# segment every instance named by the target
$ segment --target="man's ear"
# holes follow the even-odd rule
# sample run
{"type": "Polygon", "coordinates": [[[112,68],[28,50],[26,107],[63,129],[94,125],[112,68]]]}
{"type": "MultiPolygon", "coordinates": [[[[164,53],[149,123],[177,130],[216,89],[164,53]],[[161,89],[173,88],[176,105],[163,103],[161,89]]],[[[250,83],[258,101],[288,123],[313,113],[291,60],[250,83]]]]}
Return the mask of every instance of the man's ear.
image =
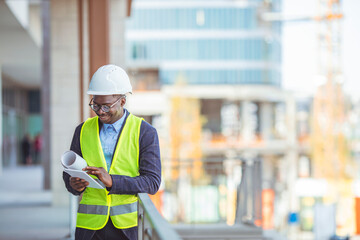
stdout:
{"type": "Polygon", "coordinates": [[[121,103],[121,107],[125,107],[124,106],[126,103],[126,98],[122,98],[120,101],[121,103]]]}

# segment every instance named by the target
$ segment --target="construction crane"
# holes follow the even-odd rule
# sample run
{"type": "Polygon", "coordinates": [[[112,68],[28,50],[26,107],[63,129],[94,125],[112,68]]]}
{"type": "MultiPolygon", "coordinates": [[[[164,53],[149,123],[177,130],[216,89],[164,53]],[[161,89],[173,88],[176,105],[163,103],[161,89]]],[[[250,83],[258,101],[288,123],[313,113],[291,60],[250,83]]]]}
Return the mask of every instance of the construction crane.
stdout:
{"type": "Polygon", "coordinates": [[[317,43],[318,45],[318,79],[321,83],[316,90],[313,101],[312,116],[311,123],[312,127],[311,134],[311,144],[312,176],[316,178],[326,179],[328,184],[328,190],[326,195],[323,199],[323,203],[337,204],[337,209],[339,213],[336,218],[337,234],[342,235],[351,234],[353,231],[354,212],[352,207],[353,197],[351,188],[354,168],[354,164],[351,160],[349,146],[343,131],[346,121],[346,114],[347,104],[343,88],[343,78],[341,48],[342,21],[343,17],[340,0],[318,0],[318,14],[315,16],[286,16],[280,13],[263,13],[261,16],[264,21],[299,22],[305,21],[318,23],[317,43]],[[349,215],[345,212],[351,212],[349,215]]]}
{"type": "Polygon", "coordinates": [[[318,88],[314,96],[312,118],[312,144],[313,176],[319,178],[337,178],[346,176],[346,164],[348,157],[348,150],[345,137],[342,131],[342,127],[345,121],[345,100],[342,88],[343,80],[343,76],[341,64],[341,22],[343,15],[341,12],[341,0],[318,0],[318,15],[314,16],[306,16],[302,15],[296,16],[287,16],[277,12],[261,13],[262,20],[267,21],[294,22],[301,22],[305,21],[318,22],[318,29],[318,78],[322,83],[318,88]]]}
{"type": "Polygon", "coordinates": [[[355,169],[354,164],[351,160],[350,153],[350,148],[344,132],[344,128],[346,123],[346,114],[347,105],[345,95],[342,90],[343,78],[341,51],[341,22],[343,15],[341,12],[341,1],[337,0],[319,0],[319,17],[315,19],[319,22],[318,42],[319,46],[319,74],[325,83],[319,86],[314,96],[313,105],[312,154],[314,177],[327,179],[328,185],[327,195],[323,199],[324,203],[336,204],[337,208],[337,212],[335,220],[336,224],[336,231],[338,235],[348,235],[354,233],[355,227],[354,199],[352,191],[352,179],[354,175],[351,169],[355,169]]]}
{"type": "Polygon", "coordinates": [[[314,97],[313,105],[312,154],[314,165],[314,177],[339,179],[347,176],[346,171],[347,160],[349,155],[345,137],[343,132],[343,128],[345,121],[345,104],[344,94],[342,90],[343,81],[341,63],[341,24],[340,22],[342,18],[340,0],[319,0],[319,12],[324,13],[315,19],[319,22],[318,44],[319,54],[319,76],[325,83],[319,86],[314,97]]]}

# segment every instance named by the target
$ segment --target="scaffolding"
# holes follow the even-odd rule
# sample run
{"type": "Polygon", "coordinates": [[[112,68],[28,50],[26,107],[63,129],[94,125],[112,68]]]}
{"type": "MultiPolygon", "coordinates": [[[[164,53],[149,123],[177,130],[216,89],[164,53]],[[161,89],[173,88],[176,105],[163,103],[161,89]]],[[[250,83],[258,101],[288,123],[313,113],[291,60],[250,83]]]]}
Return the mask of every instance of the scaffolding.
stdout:
{"type": "Polygon", "coordinates": [[[327,179],[328,187],[327,193],[323,198],[323,204],[332,204],[336,205],[335,224],[336,222],[336,235],[344,235],[354,234],[355,226],[354,198],[352,191],[352,181],[353,175],[351,169],[355,169],[351,161],[349,144],[347,140],[344,132],[347,114],[347,104],[345,95],[342,90],[343,80],[341,48],[341,25],[343,16],[341,12],[341,1],[337,0],[319,0],[319,16],[315,18],[318,23],[319,76],[319,80],[323,82],[318,88],[314,96],[313,109],[312,149],[313,169],[313,177],[327,179]]]}
{"type": "Polygon", "coordinates": [[[319,54],[319,75],[318,80],[323,82],[318,88],[314,97],[313,108],[312,155],[314,164],[314,176],[320,178],[332,178],[336,179],[346,177],[346,165],[348,157],[348,149],[345,137],[343,132],[343,128],[345,121],[345,100],[342,85],[343,81],[341,63],[341,23],[342,15],[340,12],[340,2],[336,0],[319,0],[319,10],[321,14],[315,18],[319,23],[318,44],[319,54]]]}

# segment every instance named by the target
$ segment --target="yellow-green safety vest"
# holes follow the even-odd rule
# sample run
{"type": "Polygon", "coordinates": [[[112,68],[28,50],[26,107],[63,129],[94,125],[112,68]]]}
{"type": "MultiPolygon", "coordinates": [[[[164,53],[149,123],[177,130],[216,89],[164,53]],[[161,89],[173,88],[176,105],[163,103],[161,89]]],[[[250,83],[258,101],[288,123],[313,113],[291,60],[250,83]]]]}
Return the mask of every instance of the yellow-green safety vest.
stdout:
{"type": "MultiPolygon", "coordinates": [[[[79,205],[77,216],[77,227],[95,230],[101,229],[106,225],[110,215],[110,217],[115,227],[121,229],[129,228],[137,226],[137,203],[138,199],[137,195],[117,194],[112,194],[108,195],[109,192],[105,189],[99,189],[87,187],[84,192],[82,199],[79,205]]],[[[130,114],[126,120],[115,150],[109,173],[117,175],[124,175],[134,177],[139,176],[139,138],[142,119],[130,114]]],[[[86,120],[82,127],[80,135],[80,144],[83,157],[89,166],[102,167],[107,170],[107,166],[101,145],[99,134],[99,130],[98,117],[94,117],[86,120]]]]}

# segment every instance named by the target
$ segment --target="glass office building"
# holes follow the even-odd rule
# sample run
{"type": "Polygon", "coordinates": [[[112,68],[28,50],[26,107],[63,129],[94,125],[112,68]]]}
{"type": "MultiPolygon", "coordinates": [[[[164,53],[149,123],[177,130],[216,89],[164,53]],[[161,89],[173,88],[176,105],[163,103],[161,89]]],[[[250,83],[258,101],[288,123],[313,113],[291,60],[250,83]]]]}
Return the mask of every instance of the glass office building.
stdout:
{"type": "Polygon", "coordinates": [[[273,12],[280,11],[280,0],[227,0],[221,1],[209,0],[205,1],[191,0],[186,1],[166,0],[161,1],[133,0],[131,17],[127,20],[126,31],[126,57],[128,66],[135,68],[158,68],[160,84],[174,84],[180,77],[190,84],[258,84],[276,86],[281,86],[281,31],[279,22],[266,22],[262,20],[262,15],[267,12],[273,12]]]}

